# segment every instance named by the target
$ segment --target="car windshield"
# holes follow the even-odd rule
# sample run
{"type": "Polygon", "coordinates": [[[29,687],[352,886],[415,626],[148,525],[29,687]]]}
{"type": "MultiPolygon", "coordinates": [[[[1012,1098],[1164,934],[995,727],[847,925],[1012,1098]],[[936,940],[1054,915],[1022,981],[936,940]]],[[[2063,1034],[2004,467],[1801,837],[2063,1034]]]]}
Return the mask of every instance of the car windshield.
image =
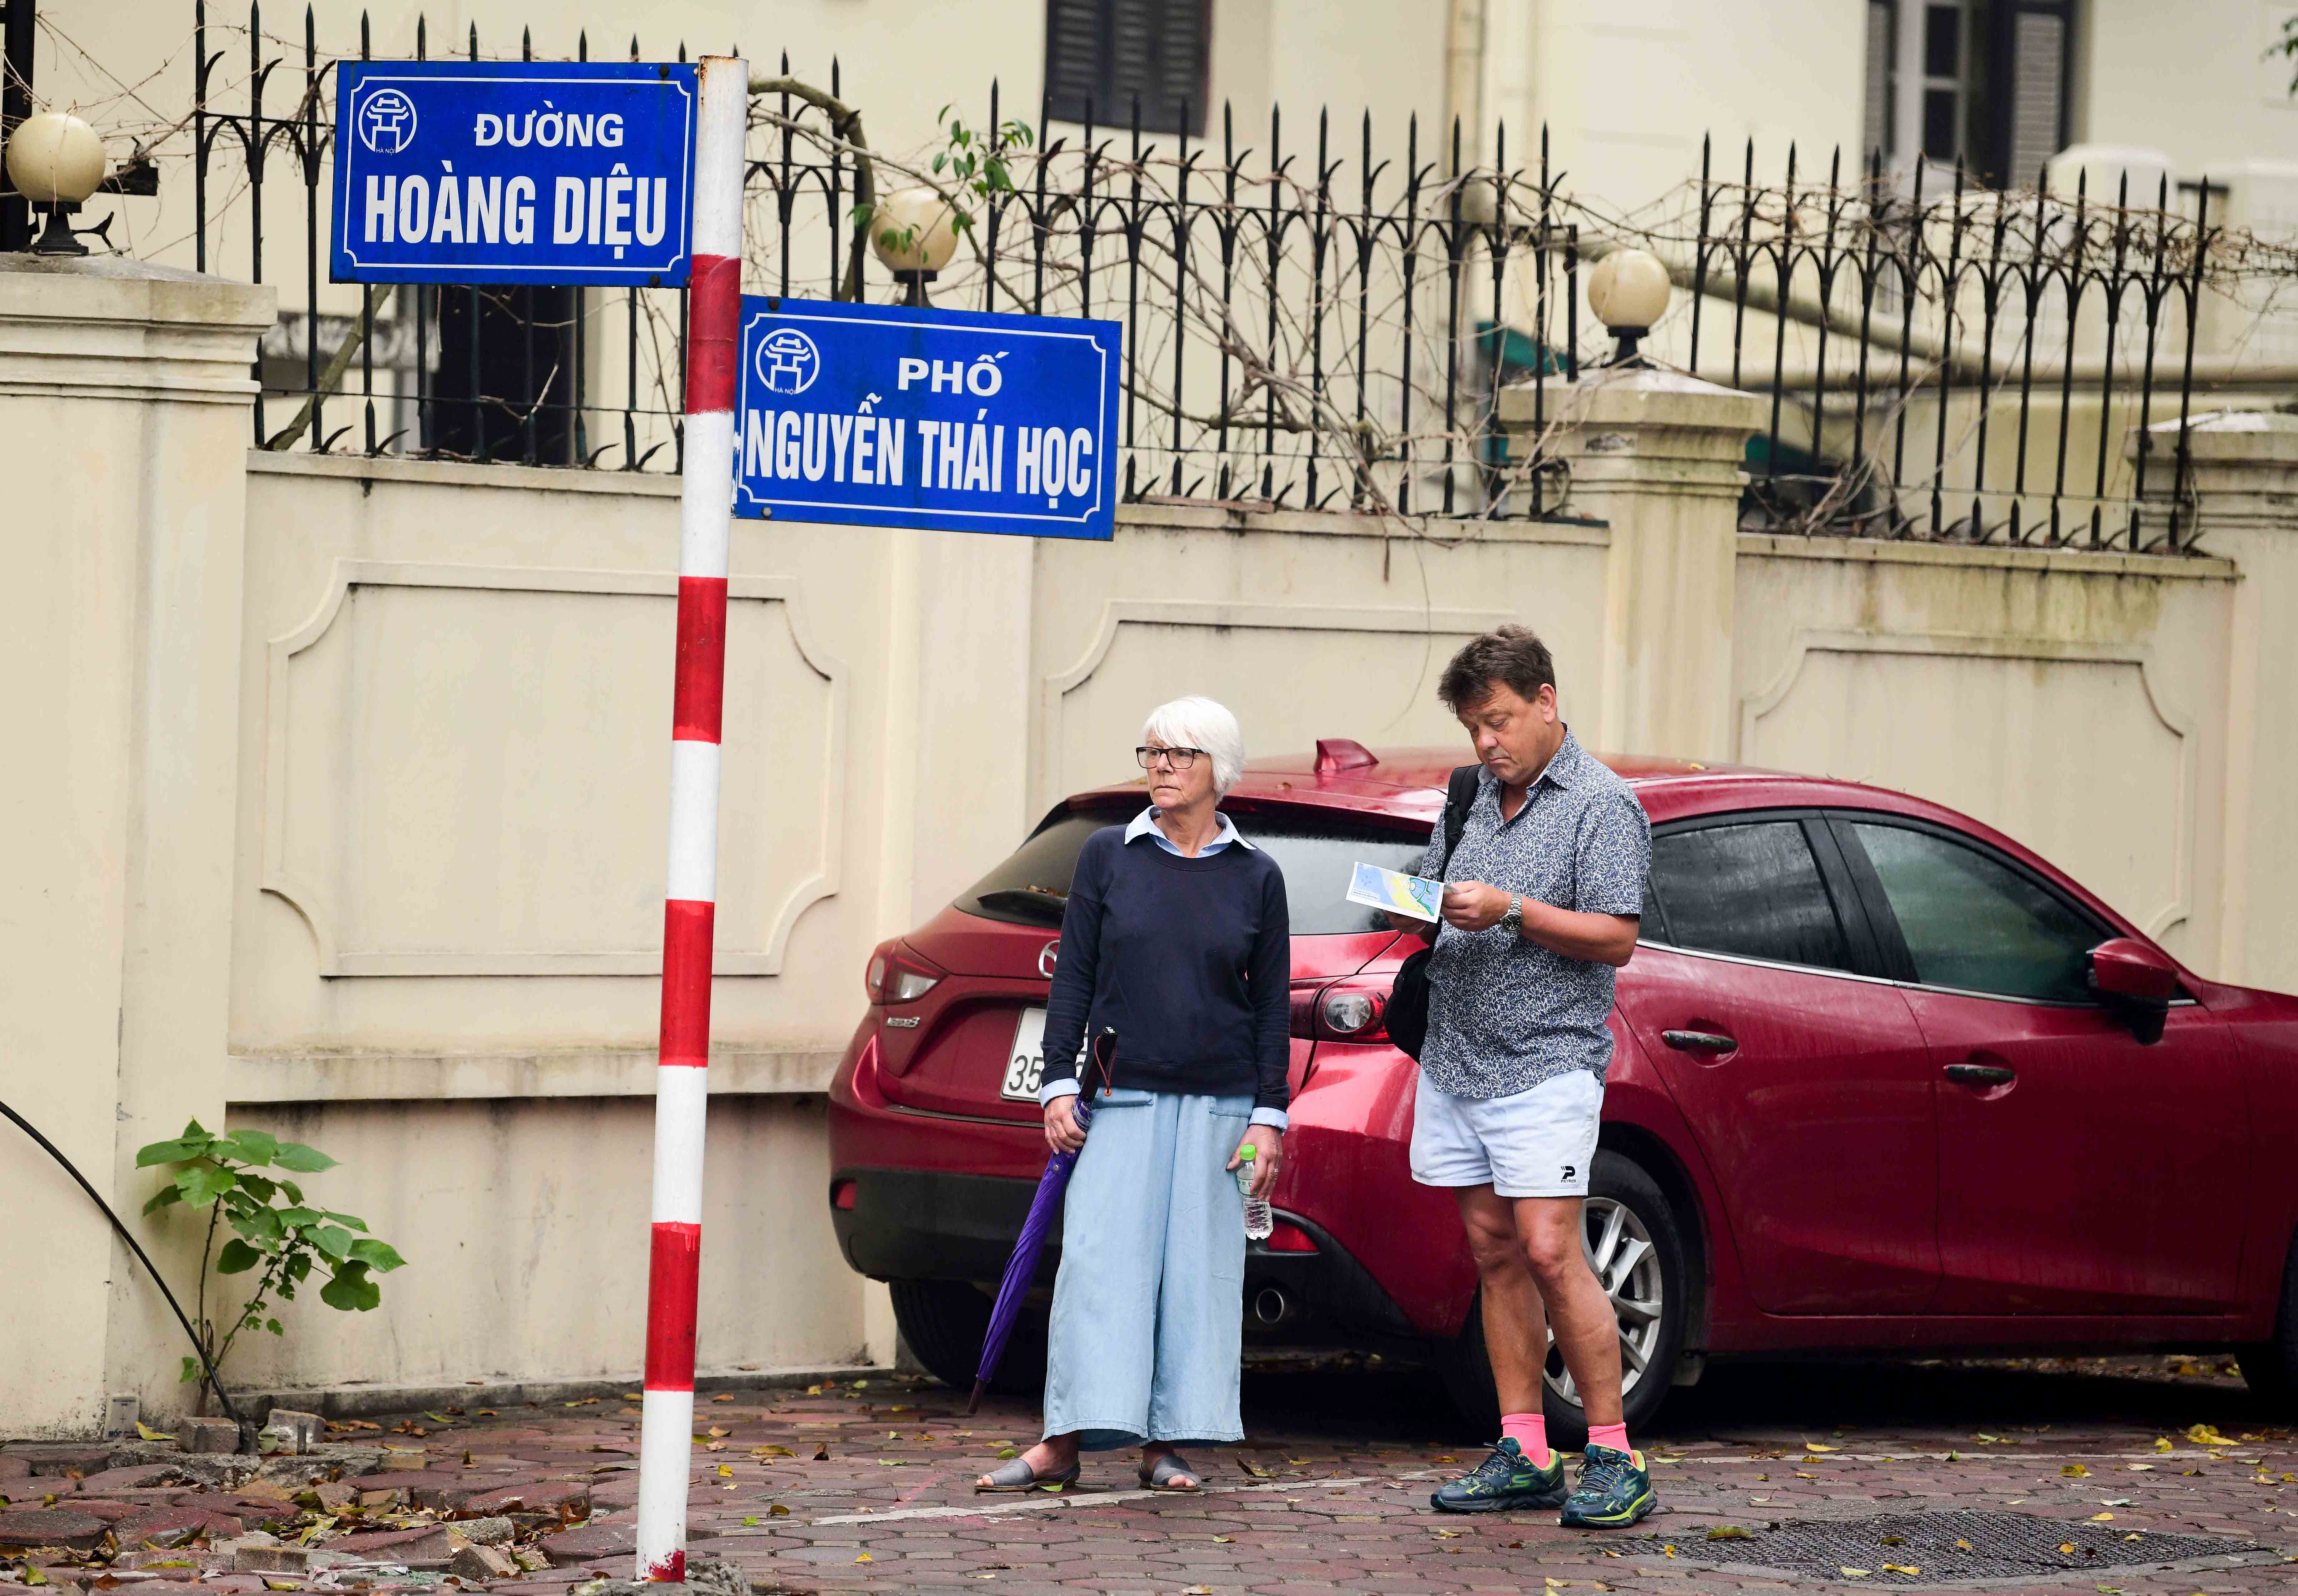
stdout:
{"type": "MultiPolygon", "coordinates": [[[[1360,861],[1408,872],[1418,866],[1426,849],[1426,835],[1318,815],[1262,812],[1234,815],[1239,834],[1276,859],[1285,878],[1291,930],[1294,935],[1334,934],[1387,929],[1381,913],[1347,899],[1352,864],[1360,861]]],[[[1017,851],[955,901],[963,913],[1013,923],[1059,927],[1078,856],[1091,833],[1112,823],[1125,823],[1131,816],[1105,812],[1062,814],[1039,829],[1017,851]]]]}

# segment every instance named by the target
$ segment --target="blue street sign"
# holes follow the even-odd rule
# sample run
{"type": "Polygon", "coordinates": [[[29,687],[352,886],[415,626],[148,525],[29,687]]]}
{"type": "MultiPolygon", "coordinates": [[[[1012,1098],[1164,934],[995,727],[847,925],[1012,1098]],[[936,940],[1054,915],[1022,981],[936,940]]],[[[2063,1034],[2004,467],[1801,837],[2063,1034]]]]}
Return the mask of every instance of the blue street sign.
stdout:
{"type": "Polygon", "coordinates": [[[688,283],[697,75],[694,66],[627,62],[343,62],[339,66],[332,280],[344,282],[607,284],[675,286],[688,283]]]}
{"type": "Polygon", "coordinates": [[[1113,536],[1120,325],[1107,321],[744,296],[735,453],[735,514],[840,524],[904,526],[1102,540],[1113,536]]]}

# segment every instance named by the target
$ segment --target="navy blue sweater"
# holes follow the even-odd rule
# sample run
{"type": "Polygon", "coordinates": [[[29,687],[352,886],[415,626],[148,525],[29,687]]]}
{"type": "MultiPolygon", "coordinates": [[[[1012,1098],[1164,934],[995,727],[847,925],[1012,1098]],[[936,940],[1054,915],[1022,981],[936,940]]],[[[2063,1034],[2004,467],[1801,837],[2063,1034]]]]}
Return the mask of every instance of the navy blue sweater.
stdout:
{"type": "Polygon", "coordinates": [[[1088,1021],[1094,1035],[1112,1027],[1117,1034],[1116,1084],[1124,1087],[1211,1095],[1252,1095],[1255,1107],[1285,1108],[1288,1100],[1290,930],[1285,881],[1277,864],[1262,851],[1235,844],[1194,859],[1169,853],[1149,837],[1127,846],[1122,826],[1111,826],[1090,836],[1081,851],[1070,890],[1044,1034],[1045,1080],[1071,1078],[1088,1021]]]}

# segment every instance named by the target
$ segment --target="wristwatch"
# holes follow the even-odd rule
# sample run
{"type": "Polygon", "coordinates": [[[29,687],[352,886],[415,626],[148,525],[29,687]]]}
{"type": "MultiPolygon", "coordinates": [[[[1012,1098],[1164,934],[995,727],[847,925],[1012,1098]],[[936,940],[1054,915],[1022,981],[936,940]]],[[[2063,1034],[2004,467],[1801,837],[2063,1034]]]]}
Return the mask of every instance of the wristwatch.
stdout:
{"type": "Polygon", "coordinates": [[[1521,938],[1523,923],[1523,901],[1520,896],[1510,895],[1508,909],[1498,923],[1499,927],[1506,930],[1511,938],[1521,938]]]}

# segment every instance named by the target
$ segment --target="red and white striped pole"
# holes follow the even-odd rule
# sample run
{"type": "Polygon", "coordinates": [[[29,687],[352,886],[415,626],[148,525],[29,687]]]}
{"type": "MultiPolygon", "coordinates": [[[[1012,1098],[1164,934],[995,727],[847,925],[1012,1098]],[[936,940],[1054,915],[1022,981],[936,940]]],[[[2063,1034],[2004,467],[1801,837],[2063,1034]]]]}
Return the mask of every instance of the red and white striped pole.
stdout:
{"type": "Polygon", "coordinates": [[[734,408],[738,357],[748,65],[740,58],[707,56],[700,59],[693,201],[668,862],[661,998],[648,1317],[636,1548],[636,1578],[651,1581],[683,1580],[690,1453],[712,972],[734,408]]]}

